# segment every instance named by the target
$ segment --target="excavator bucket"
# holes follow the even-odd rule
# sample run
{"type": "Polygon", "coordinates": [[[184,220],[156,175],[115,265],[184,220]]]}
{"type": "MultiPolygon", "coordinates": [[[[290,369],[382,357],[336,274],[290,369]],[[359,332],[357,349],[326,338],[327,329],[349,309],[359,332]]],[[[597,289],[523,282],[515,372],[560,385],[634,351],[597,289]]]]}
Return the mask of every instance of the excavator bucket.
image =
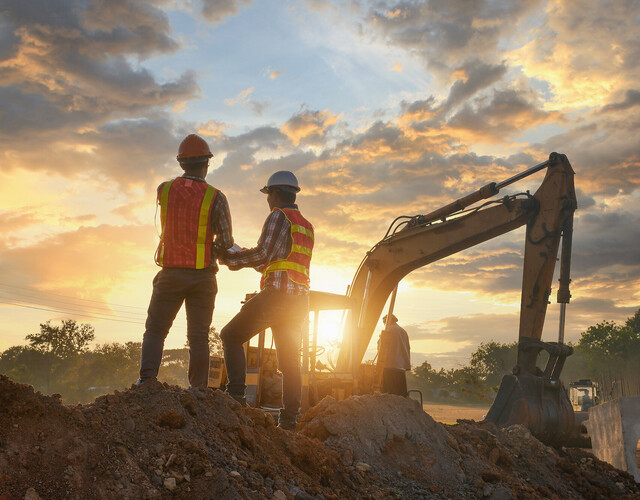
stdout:
{"type": "MultiPolygon", "coordinates": [[[[526,426],[536,438],[548,445],[557,447],[566,443],[573,436],[575,421],[574,412],[566,391],[558,377],[566,358],[573,350],[569,345],[538,342],[539,348],[551,351],[545,372],[536,369],[536,374],[525,371],[518,364],[514,369],[514,374],[504,376],[494,402],[485,419],[501,427],[519,424],[526,426]]],[[[524,349],[527,350],[533,347],[529,341],[524,349]]]]}

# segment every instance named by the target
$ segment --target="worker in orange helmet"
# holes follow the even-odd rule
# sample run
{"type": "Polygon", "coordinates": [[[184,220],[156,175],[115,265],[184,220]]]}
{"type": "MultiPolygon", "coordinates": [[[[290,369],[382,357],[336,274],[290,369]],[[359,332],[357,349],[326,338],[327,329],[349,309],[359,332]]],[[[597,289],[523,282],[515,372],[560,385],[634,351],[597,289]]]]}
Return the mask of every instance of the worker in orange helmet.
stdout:
{"type": "Polygon", "coordinates": [[[184,302],[186,310],[189,353],[188,379],[191,387],[203,389],[208,386],[209,366],[209,332],[217,290],[216,273],[218,269],[216,262],[217,256],[233,245],[231,219],[227,201],[223,193],[207,183],[205,179],[212,154],[206,141],[197,135],[191,133],[179,145],[177,159],[184,172],[183,176],[161,183],[156,192],[161,215],[161,231],[160,240],[155,256],[156,264],[162,268],[155,276],[142,345],[141,362],[138,385],[156,379],[161,362],[164,342],[175,317],[184,302]]]}
{"type": "Polygon", "coordinates": [[[251,267],[262,273],[260,292],[244,304],[240,311],[221,331],[226,369],[228,377],[227,392],[244,405],[246,370],[246,359],[242,344],[267,328],[271,328],[276,348],[279,368],[283,378],[283,397],[278,426],[286,430],[295,430],[301,401],[301,373],[299,352],[303,325],[308,315],[309,300],[309,271],[314,240],[314,227],[303,217],[295,203],[296,193],[300,191],[297,179],[293,173],[288,171],[280,171],[273,174],[261,191],[267,195],[267,202],[271,211],[264,224],[256,247],[226,253],[222,262],[232,270],[251,267]]]}

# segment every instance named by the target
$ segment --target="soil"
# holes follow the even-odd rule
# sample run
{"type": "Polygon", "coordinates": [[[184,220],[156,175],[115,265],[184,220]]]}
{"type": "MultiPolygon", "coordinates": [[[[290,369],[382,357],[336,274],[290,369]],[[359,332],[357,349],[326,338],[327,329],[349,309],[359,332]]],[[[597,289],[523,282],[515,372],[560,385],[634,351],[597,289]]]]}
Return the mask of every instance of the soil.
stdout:
{"type": "Polygon", "coordinates": [[[453,426],[437,423],[413,401],[391,395],[355,396],[339,403],[329,397],[303,415],[296,433],[277,428],[271,416],[259,409],[245,408],[218,390],[188,390],[155,382],[98,398],[90,405],[64,406],[59,397],[43,395],[0,375],[0,500],[147,498],[249,499],[262,498],[285,500],[363,498],[377,499],[398,498],[470,498],[505,499],[550,498],[565,499],[640,498],[640,486],[631,477],[581,450],[547,448],[521,426],[499,429],[489,423],[461,420],[453,426]]]}
{"type": "Polygon", "coordinates": [[[448,404],[424,403],[423,406],[424,411],[429,414],[432,418],[438,422],[448,424],[455,424],[458,419],[481,421],[488,412],[489,406],[483,405],[469,406],[448,404]]]}

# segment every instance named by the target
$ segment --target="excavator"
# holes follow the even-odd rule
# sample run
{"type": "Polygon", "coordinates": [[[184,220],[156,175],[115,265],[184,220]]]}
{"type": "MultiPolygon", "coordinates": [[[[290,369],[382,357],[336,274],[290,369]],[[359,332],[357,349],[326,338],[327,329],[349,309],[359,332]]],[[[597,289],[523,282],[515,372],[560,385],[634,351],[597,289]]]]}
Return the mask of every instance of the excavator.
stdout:
{"type": "MultiPolygon", "coordinates": [[[[560,446],[571,437],[574,426],[574,412],[560,378],[565,359],[574,352],[564,341],[566,308],[571,296],[569,289],[573,216],[577,206],[574,184],[574,172],[565,154],[551,153],[547,160],[502,182],[493,182],[470,194],[425,215],[402,216],[393,221],[384,237],[366,253],[345,295],[311,291],[310,306],[314,319],[311,336],[303,335],[302,360],[303,384],[303,408],[312,406],[328,394],[340,400],[351,395],[371,393],[376,386],[376,367],[362,361],[384,307],[389,301],[389,313],[393,310],[398,283],[412,271],[526,225],[517,363],[511,374],[504,376],[486,419],[502,427],[518,424],[528,427],[532,434],[546,444],[560,446]],[[341,344],[334,370],[327,370],[316,358],[320,348],[317,344],[319,314],[326,310],[344,310],[345,316],[341,344]],[[556,301],[561,304],[558,342],[543,342],[541,338],[558,252],[561,247],[560,282],[556,301]],[[528,192],[496,197],[502,189],[541,170],[546,170],[544,180],[533,195],[528,192]],[[542,351],[548,354],[545,368],[537,367],[542,351]]],[[[254,359],[272,358],[260,352],[254,359]]],[[[258,361],[255,368],[258,375],[261,371],[258,361]]],[[[261,393],[257,379],[257,394],[261,393]]]]}

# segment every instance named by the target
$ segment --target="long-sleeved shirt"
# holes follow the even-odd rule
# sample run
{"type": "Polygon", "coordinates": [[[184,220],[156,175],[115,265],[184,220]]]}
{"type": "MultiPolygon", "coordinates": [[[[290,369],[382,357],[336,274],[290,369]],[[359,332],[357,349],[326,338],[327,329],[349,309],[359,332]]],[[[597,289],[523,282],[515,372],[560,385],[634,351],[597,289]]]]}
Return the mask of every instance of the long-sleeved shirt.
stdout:
{"type": "MultiPolygon", "coordinates": [[[[291,236],[291,224],[281,210],[273,210],[266,219],[256,247],[225,254],[223,261],[230,269],[235,270],[251,267],[262,273],[267,264],[275,260],[286,259],[290,252],[292,243],[291,236]]],[[[288,294],[297,295],[305,295],[309,293],[308,288],[289,279],[286,271],[275,271],[269,273],[265,281],[265,287],[270,286],[288,294]]],[[[297,205],[293,204],[281,208],[298,209],[297,205]]]]}
{"type": "MultiPolygon", "coordinates": [[[[225,195],[219,190],[217,190],[210,217],[211,234],[214,239],[211,251],[211,256],[210,267],[217,267],[216,259],[234,244],[232,233],[232,222],[228,202],[225,195]]],[[[206,180],[199,177],[184,174],[182,177],[199,182],[206,182],[206,180]]],[[[163,183],[158,186],[158,199],[164,183],[163,183]]]]}
{"type": "Polygon", "coordinates": [[[383,368],[392,369],[400,371],[411,370],[410,355],[410,345],[408,335],[406,331],[396,323],[391,323],[386,330],[383,330],[378,341],[379,356],[383,356],[383,368]],[[387,352],[382,353],[383,349],[387,352]]]}

